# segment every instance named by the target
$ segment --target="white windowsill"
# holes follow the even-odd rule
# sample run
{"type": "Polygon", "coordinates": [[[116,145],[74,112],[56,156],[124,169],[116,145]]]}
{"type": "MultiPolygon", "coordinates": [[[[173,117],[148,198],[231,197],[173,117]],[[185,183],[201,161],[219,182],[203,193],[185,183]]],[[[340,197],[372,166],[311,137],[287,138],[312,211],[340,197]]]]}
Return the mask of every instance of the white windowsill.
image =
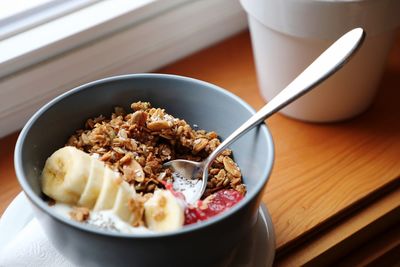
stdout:
{"type": "Polygon", "coordinates": [[[43,0],[15,0],[13,1],[3,1],[2,8],[0,8],[0,41],[22,33],[58,18],[62,17],[94,4],[100,0],[69,0],[65,1],[43,0]]]}
{"type": "Polygon", "coordinates": [[[67,15],[43,24],[31,29],[1,41],[0,42],[0,78],[6,76],[26,67],[54,56],[78,46],[137,23],[144,19],[148,19],[157,14],[173,7],[188,3],[188,0],[172,0],[166,1],[144,0],[127,1],[125,0],[105,0],[67,15]]]}
{"type": "Polygon", "coordinates": [[[46,102],[58,95],[78,85],[109,76],[129,73],[144,72],[156,69],[247,28],[246,17],[238,1],[226,0],[205,0],[201,1],[185,0],[152,1],[148,0],[134,1],[125,1],[144,4],[129,11],[116,8],[120,15],[113,17],[98,16],[98,22],[89,27],[90,22],[82,23],[80,32],[63,31],[64,39],[61,35],[52,35],[52,38],[60,37],[52,42],[39,44],[40,39],[32,42],[31,50],[16,49],[12,51],[12,46],[0,44],[0,137],[20,129],[33,113],[46,102]],[[16,56],[2,55],[6,48],[11,52],[16,56]]]}

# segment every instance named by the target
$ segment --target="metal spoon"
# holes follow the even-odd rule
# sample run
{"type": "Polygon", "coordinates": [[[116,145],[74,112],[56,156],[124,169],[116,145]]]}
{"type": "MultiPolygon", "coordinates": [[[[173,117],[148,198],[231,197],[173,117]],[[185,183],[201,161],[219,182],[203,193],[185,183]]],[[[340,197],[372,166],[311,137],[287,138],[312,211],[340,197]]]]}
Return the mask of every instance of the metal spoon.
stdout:
{"type": "Polygon", "coordinates": [[[309,91],[341,68],[357,50],[360,46],[364,39],[365,34],[364,30],[360,28],[356,28],[346,33],[334,43],[326,50],[284,89],[237,129],[228,137],[202,162],[197,162],[186,160],[174,160],[164,163],[163,167],[170,167],[174,173],[174,181],[173,188],[178,191],[181,191],[185,196],[187,202],[193,204],[201,198],[206,188],[208,177],[208,170],[216,157],[229,145],[241,136],[257,125],[261,123],[267,118],[309,91]]]}

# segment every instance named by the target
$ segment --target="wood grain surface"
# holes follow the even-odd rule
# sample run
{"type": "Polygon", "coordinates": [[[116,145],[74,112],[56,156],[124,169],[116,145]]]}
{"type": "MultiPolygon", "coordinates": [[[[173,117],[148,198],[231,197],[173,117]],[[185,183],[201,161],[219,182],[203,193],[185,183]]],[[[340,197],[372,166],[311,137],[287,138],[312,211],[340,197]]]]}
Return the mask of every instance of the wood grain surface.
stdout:
{"type": "MultiPolygon", "coordinates": [[[[274,138],[276,152],[274,169],[263,196],[263,202],[268,206],[275,228],[278,253],[287,251],[308,240],[315,234],[335,225],[344,218],[362,209],[366,209],[377,199],[399,187],[400,167],[400,109],[399,105],[400,93],[400,39],[398,38],[392,52],[375,101],[368,111],[354,119],[339,123],[323,124],[316,124],[297,121],[278,114],[268,119],[267,124],[274,138]]],[[[158,70],[156,72],[177,74],[201,79],[218,85],[236,94],[258,110],[266,103],[259,94],[248,31],[220,43],[158,70]]],[[[0,140],[0,215],[20,189],[14,174],[12,154],[16,138],[15,134],[0,140]]],[[[323,248],[327,249],[338,240],[347,236],[347,232],[343,236],[332,234],[329,240],[316,245],[321,250],[314,255],[320,255],[323,248]]],[[[384,202],[391,207],[398,207],[397,199],[384,202]]],[[[380,213],[371,209],[372,218],[380,218],[380,213]]],[[[305,260],[315,256],[299,252],[305,260]]],[[[348,225],[349,231],[357,229],[348,225]]]]}
{"type": "Polygon", "coordinates": [[[13,155],[15,143],[17,139],[18,134],[13,134],[1,139],[0,140],[0,216],[12,200],[21,190],[21,189],[16,178],[13,162],[13,155]]]}
{"type": "Polygon", "coordinates": [[[285,253],[278,253],[275,262],[275,266],[301,266],[307,264],[314,266],[326,266],[335,262],[342,261],[341,264],[346,260],[347,266],[366,266],[363,263],[371,262],[400,245],[400,230],[398,223],[400,216],[400,187],[395,190],[387,193],[354,212],[322,230],[312,236],[308,236],[307,240],[300,245],[293,248],[285,253]],[[362,253],[362,247],[368,247],[368,253],[362,253]],[[381,243],[376,241],[382,239],[381,243]],[[358,261],[360,265],[354,264],[358,261]],[[363,261],[359,257],[364,257],[363,261]]]}

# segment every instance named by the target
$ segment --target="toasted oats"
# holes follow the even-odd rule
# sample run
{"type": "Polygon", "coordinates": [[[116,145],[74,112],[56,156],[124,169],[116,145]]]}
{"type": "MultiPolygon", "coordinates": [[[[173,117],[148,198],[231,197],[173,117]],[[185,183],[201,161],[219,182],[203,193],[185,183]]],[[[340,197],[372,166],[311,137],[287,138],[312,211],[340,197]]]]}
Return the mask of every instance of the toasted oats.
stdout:
{"type": "Polygon", "coordinates": [[[147,113],[146,113],[142,110],[138,110],[131,115],[130,122],[135,124],[140,127],[144,126],[147,120],[147,113]]]}
{"type": "Polygon", "coordinates": [[[207,138],[211,140],[211,139],[215,139],[219,137],[218,136],[216,132],[212,131],[207,133],[206,134],[207,138]]]}
{"type": "Polygon", "coordinates": [[[216,180],[224,180],[227,175],[225,170],[223,169],[221,169],[215,177],[218,179],[216,180]]]}
{"type": "MultiPolygon", "coordinates": [[[[162,168],[162,164],[168,161],[176,159],[184,159],[198,161],[204,160],[221,143],[216,132],[193,129],[186,121],[174,117],[166,113],[164,109],[152,108],[149,102],[136,102],[131,105],[133,113],[126,113],[121,107],[116,107],[111,116],[107,118],[101,115],[95,118],[89,118],[85,124],[85,129],[79,130],[69,138],[67,144],[94,155],[114,170],[120,172],[124,180],[131,184],[139,194],[149,195],[157,188],[163,188],[161,181],[172,181],[172,172],[162,168]]],[[[226,149],[217,157],[209,171],[209,179],[204,197],[223,188],[232,188],[244,194],[247,190],[242,181],[240,170],[232,158],[232,150],[226,149]]],[[[136,225],[142,225],[143,221],[137,221],[136,225]]],[[[136,203],[130,205],[139,205],[136,203]]]]}
{"type": "Polygon", "coordinates": [[[234,187],[234,189],[243,195],[245,195],[247,190],[246,189],[246,185],[242,183],[238,185],[239,186],[234,187]]]}
{"type": "Polygon", "coordinates": [[[211,168],[209,171],[209,175],[216,175],[220,170],[221,169],[215,168],[211,168]]]}
{"type": "Polygon", "coordinates": [[[88,208],[84,207],[73,207],[69,214],[72,219],[77,221],[80,222],[86,221],[89,217],[90,213],[90,211],[88,208]]]}
{"type": "Polygon", "coordinates": [[[107,152],[101,156],[100,160],[102,161],[106,161],[105,162],[109,160],[109,158],[110,160],[112,155],[111,151],[109,151],[107,152]]]}
{"type": "Polygon", "coordinates": [[[209,142],[208,139],[204,138],[198,138],[200,139],[196,139],[193,143],[194,144],[193,148],[193,152],[196,153],[197,153],[204,149],[208,143],[209,142]]]}
{"type": "Polygon", "coordinates": [[[220,154],[226,156],[231,156],[232,152],[232,150],[228,149],[226,149],[220,154]]]}
{"type": "Polygon", "coordinates": [[[241,180],[240,178],[235,178],[231,180],[231,183],[232,187],[236,187],[236,185],[240,184],[241,180]]]}
{"type": "Polygon", "coordinates": [[[173,126],[172,122],[163,120],[158,120],[156,121],[152,121],[147,123],[147,128],[151,130],[152,131],[159,131],[171,128],[173,126]]]}
{"type": "Polygon", "coordinates": [[[223,186],[225,187],[229,184],[230,180],[227,178],[225,178],[223,182],[223,186]]]}
{"type": "Polygon", "coordinates": [[[131,104],[131,108],[135,111],[140,110],[147,110],[151,108],[151,104],[148,102],[144,102],[138,101],[140,102],[135,102],[131,104]]]}
{"type": "Polygon", "coordinates": [[[130,182],[134,180],[134,181],[139,182],[143,182],[145,179],[145,175],[143,169],[139,163],[134,159],[131,156],[130,159],[129,164],[125,164],[122,168],[123,172],[123,177],[126,181],[130,182]]]}
{"type": "Polygon", "coordinates": [[[133,156],[133,154],[132,153],[128,153],[124,155],[120,160],[120,164],[122,165],[129,164],[133,159],[134,161],[133,156]]]}
{"type": "Polygon", "coordinates": [[[230,157],[226,156],[223,159],[223,164],[225,169],[231,174],[235,177],[241,177],[241,173],[240,170],[237,165],[230,157]]]}

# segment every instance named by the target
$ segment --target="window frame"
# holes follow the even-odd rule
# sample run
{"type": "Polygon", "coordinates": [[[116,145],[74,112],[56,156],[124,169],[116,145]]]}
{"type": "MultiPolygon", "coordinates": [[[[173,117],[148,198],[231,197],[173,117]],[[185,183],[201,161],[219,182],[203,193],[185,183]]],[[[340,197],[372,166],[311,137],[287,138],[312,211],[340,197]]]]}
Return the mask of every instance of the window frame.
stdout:
{"type": "Polygon", "coordinates": [[[5,77],[25,68],[46,60],[70,50],[119,31],[127,27],[131,27],[136,24],[154,17],[169,10],[186,4],[190,4],[191,0],[170,0],[166,1],[154,0],[136,0],[132,1],[120,0],[103,0],[85,7],[32,28],[0,41],[0,79],[5,77]]]}
{"type": "Polygon", "coordinates": [[[0,41],[4,40],[18,34],[28,30],[55,19],[66,15],[96,3],[101,0],[74,0],[54,1],[54,0],[49,2],[41,4],[37,6],[30,8],[6,17],[0,20],[0,41]]]}

